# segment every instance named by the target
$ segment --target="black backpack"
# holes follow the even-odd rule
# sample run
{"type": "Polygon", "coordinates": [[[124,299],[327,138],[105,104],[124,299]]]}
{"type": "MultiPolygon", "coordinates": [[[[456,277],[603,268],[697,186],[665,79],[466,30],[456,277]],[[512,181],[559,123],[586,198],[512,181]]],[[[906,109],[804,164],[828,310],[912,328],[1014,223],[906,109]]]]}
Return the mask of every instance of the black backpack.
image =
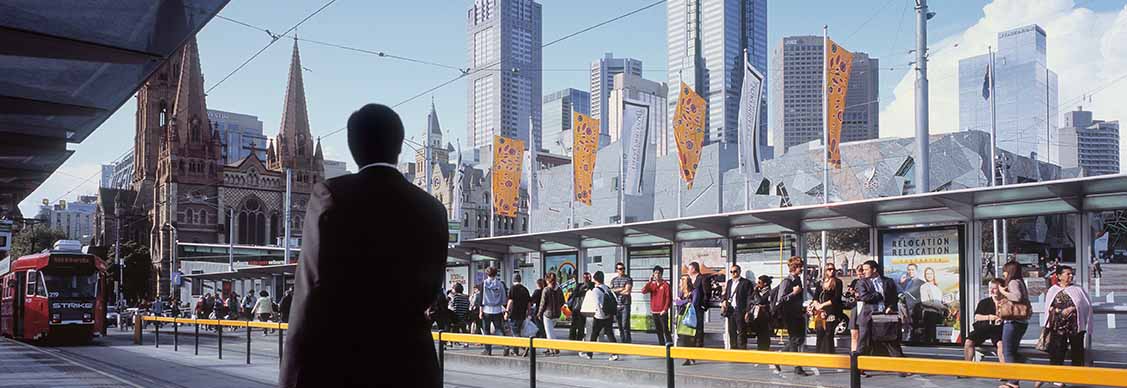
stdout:
{"type": "Polygon", "coordinates": [[[603,301],[602,308],[604,315],[612,317],[616,314],[618,310],[618,306],[617,299],[613,293],[609,291],[609,290],[606,286],[602,286],[601,289],[603,293],[603,301]]]}

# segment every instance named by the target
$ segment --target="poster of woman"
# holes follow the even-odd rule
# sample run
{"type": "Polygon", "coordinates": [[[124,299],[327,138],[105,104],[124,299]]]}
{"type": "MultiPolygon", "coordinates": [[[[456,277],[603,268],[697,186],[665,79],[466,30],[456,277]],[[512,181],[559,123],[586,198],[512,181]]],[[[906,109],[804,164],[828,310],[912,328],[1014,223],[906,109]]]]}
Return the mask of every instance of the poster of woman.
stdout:
{"type": "Polygon", "coordinates": [[[881,259],[886,275],[897,283],[900,299],[900,306],[910,319],[905,328],[909,341],[920,343],[950,343],[956,341],[960,330],[958,307],[960,303],[962,228],[958,226],[882,231],[879,239],[881,259]]]}

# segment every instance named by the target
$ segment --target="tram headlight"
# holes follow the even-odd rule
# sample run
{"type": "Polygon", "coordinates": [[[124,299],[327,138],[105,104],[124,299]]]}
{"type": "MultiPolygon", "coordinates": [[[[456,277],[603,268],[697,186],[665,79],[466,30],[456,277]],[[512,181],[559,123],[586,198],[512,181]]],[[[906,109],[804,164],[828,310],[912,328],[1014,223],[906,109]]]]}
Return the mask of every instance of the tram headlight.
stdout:
{"type": "Polygon", "coordinates": [[[83,321],[92,321],[93,319],[93,318],[92,314],[88,313],[84,313],[83,316],[83,321]]]}
{"type": "Polygon", "coordinates": [[[52,314],[51,315],[51,321],[56,323],[61,322],[61,315],[58,313],[54,313],[52,314]]]}

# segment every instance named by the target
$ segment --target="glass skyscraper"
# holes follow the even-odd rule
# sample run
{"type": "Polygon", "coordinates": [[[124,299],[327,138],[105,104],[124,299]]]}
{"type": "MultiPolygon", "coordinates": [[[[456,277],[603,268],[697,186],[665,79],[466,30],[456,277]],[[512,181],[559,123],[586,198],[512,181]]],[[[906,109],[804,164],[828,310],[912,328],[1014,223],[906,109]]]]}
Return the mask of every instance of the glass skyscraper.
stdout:
{"type": "MultiPolygon", "coordinates": [[[[743,78],[743,49],[747,49],[749,62],[763,74],[767,74],[768,49],[767,44],[767,0],[668,0],[667,5],[668,93],[668,116],[671,123],[680,92],[680,82],[685,82],[708,101],[707,129],[706,142],[736,142],[738,131],[737,125],[739,101],[743,78]]],[[[767,155],[767,96],[765,92],[760,111],[759,145],[762,155],[767,155]]],[[[667,144],[675,144],[671,137],[667,144]]],[[[764,79],[764,91],[768,87],[764,79]]]]}
{"type": "Polygon", "coordinates": [[[541,69],[542,59],[542,31],[541,4],[531,0],[476,0],[467,13],[468,56],[471,70],[467,79],[467,140],[475,147],[491,146],[494,134],[521,139],[538,148],[542,147],[540,130],[542,87],[541,69]]]}
{"type": "MultiPolygon", "coordinates": [[[[1058,142],[1057,131],[1059,114],[1058,103],[1058,79],[1056,74],[1047,68],[1046,55],[1046,32],[1038,25],[1029,25],[999,33],[995,58],[995,85],[997,142],[998,148],[1027,157],[1036,152],[1036,159],[1051,162],[1058,162],[1061,156],[1050,153],[1053,144],[1058,142]]],[[[990,101],[984,97],[986,85],[986,74],[990,59],[988,53],[960,60],[959,65],[959,131],[978,130],[987,132],[991,131],[990,101]]]]}
{"type": "Polygon", "coordinates": [[[636,59],[628,58],[615,58],[612,53],[605,53],[604,57],[591,63],[590,88],[590,117],[600,120],[601,134],[607,135],[608,131],[610,118],[604,116],[608,109],[609,94],[613,87],[613,79],[618,74],[630,74],[642,78],[642,62],[636,59]]]}
{"type": "Polygon", "coordinates": [[[571,128],[573,112],[577,112],[588,115],[591,104],[591,98],[589,92],[569,88],[549,94],[543,97],[543,149],[551,153],[559,155],[569,155],[572,147],[572,135],[571,128]]]}

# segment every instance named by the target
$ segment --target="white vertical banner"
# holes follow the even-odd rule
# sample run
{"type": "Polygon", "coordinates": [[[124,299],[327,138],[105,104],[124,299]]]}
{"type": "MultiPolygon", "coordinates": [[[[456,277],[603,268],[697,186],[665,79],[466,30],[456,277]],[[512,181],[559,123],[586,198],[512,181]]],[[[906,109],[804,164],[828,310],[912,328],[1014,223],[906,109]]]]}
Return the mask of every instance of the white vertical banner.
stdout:
{"type": "Polygon", "coordinates": [[[623,153],[624,164],[623,169],[623,183],[624,193],[630,195],[642,195],[642,174],[646,154],[650,124],[649,120],[650,106],[643,103],[628,101],[624,101],[621,121],[622,125],[623,153]]]}
{"type": "Polygon", "coordinates": [[[454,172],[452,202],[451,210],[453,213],[447,218],[459,222],[463,221],[462,214],[463,200],[462,202],[465,168],[462,162],[462,153],[459,145],[454,172]]]}
{"type": "Polygon", "coordinates": [[[738,135],[741,172],[747,177],[751,174],[760,172],[760,157],[758,153],[760,113],[762,94],[762,85],[763,75],[754,68],[746,59],[745,54],[744,63],[744,77],[742,86],[738,116],[738,135]]]}
{"type": "MultiPolygon", "coordinates": [[[[529,161],[527,164],[529,173],[528,174],[528,181],[529,213],[531,216],[531,210],[535,209],[539,209],[538,196],[539,188],[538,173],[539,167],[537,161],[537,155],[538,151],[534,142],[530,141],[528,144],[528,149],[529,161]]],[[[529,124],[531,129],[533,126],[533,122],[531,116],[530,117],[529,124]]]]}

